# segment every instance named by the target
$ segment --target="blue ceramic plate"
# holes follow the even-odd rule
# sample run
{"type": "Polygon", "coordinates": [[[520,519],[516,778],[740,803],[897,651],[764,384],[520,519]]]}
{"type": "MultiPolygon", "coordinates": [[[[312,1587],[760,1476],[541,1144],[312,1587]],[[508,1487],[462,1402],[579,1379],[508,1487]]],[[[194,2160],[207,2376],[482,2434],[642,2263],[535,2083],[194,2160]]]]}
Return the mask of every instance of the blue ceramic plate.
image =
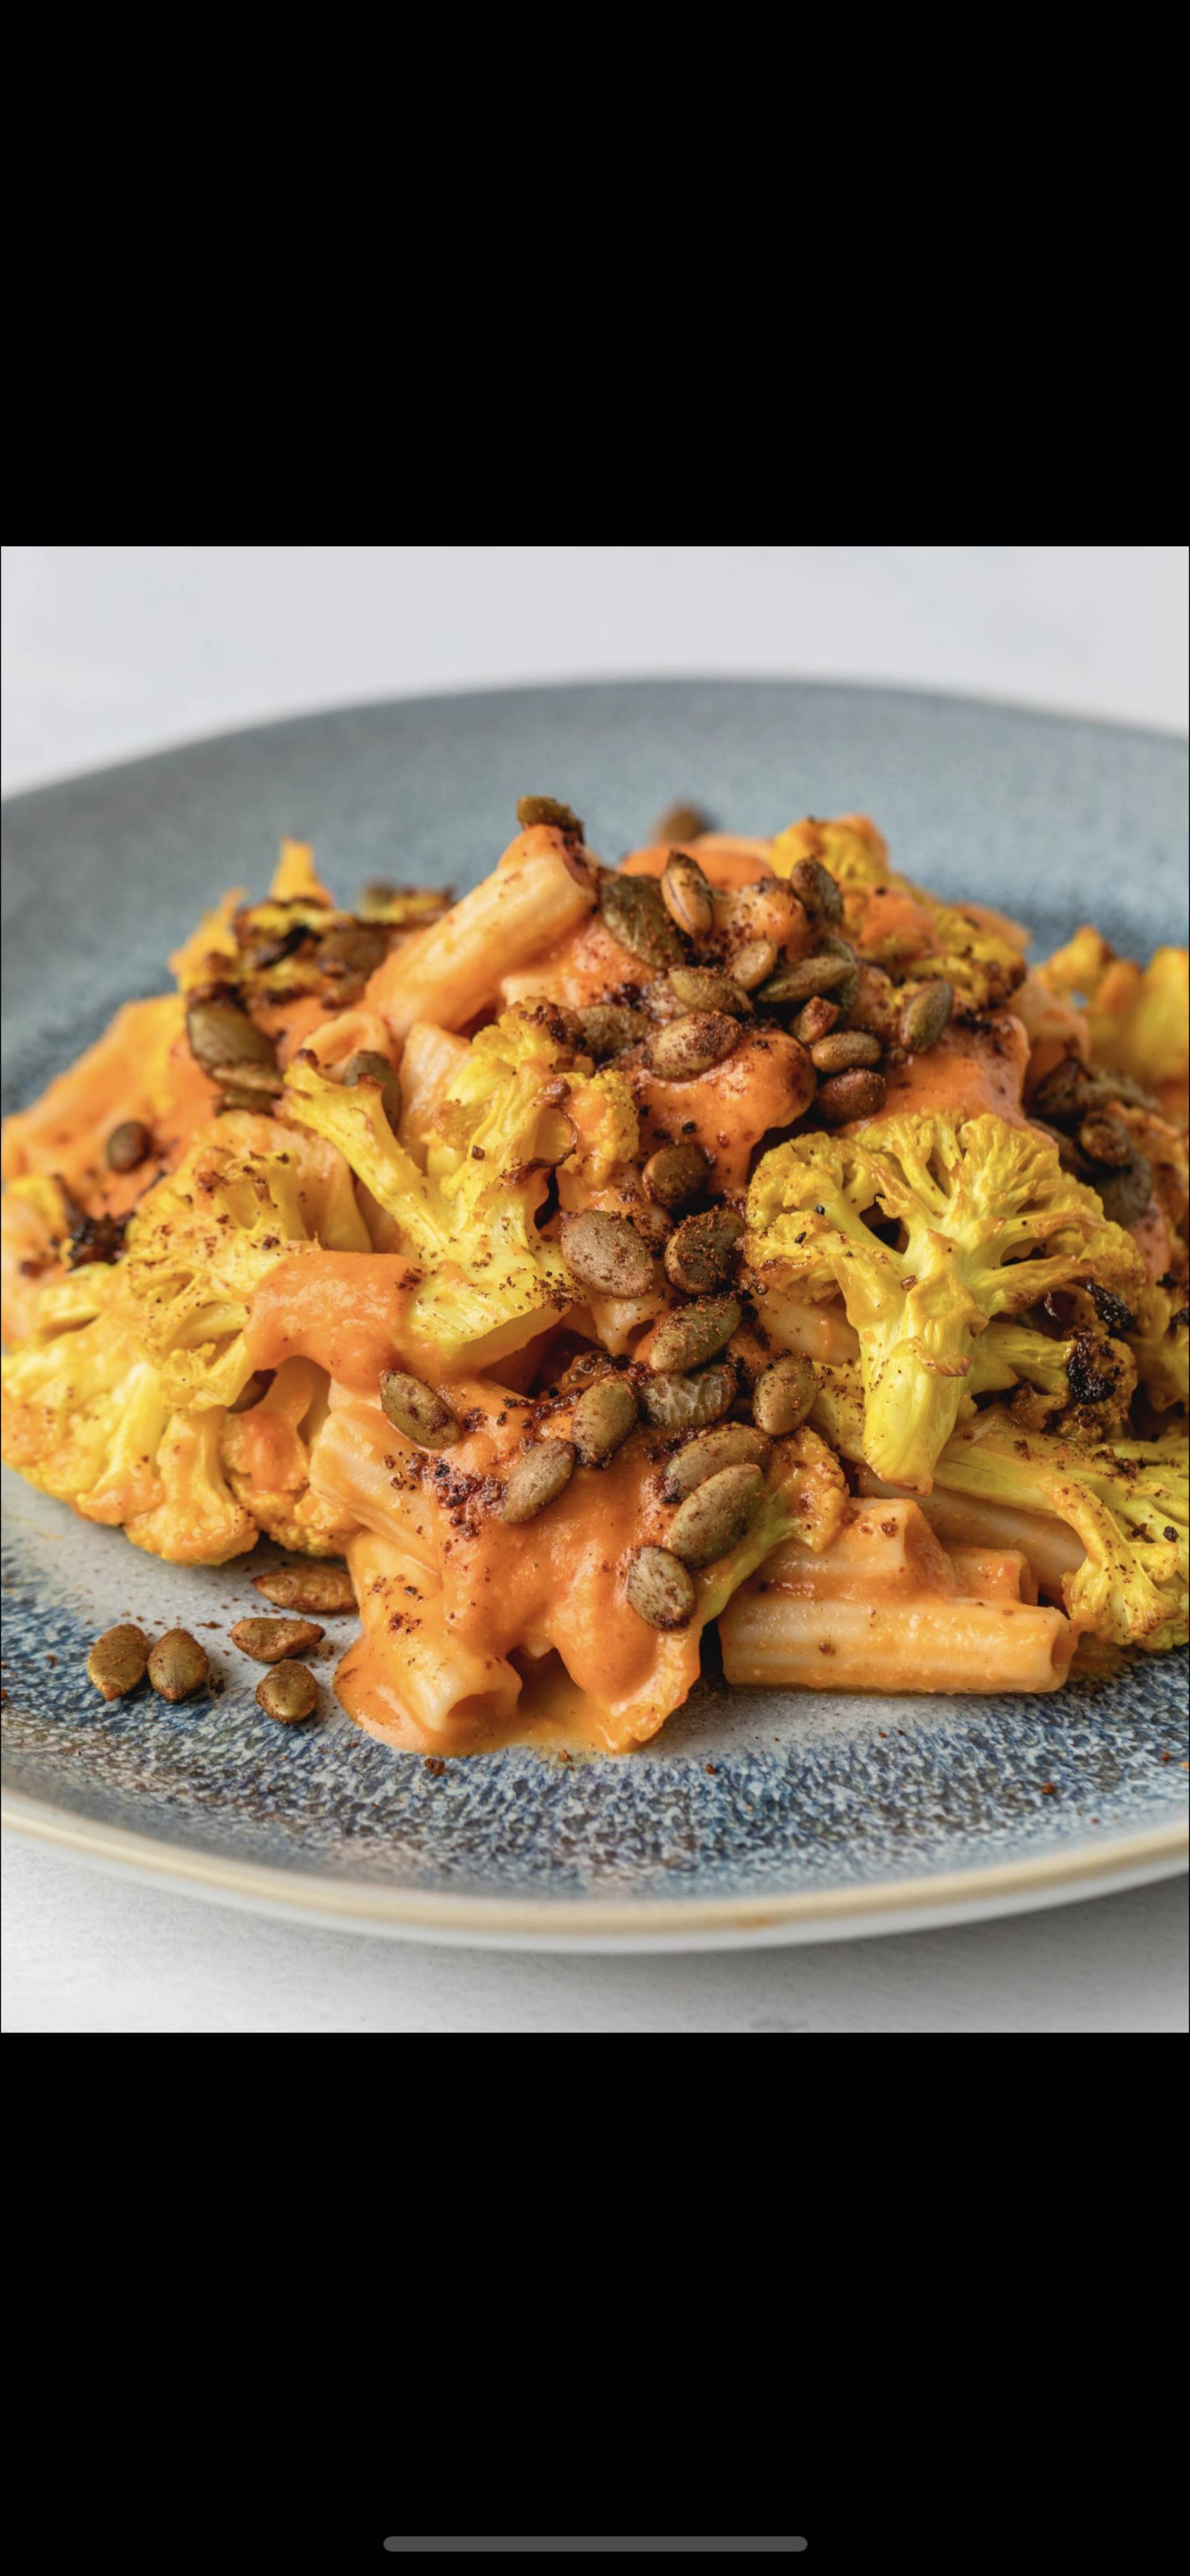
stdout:
{"type": "MultiPolygon", "coordinates": [[[[1186,1851],[1185,1655],[1141,1660],[1118,1681],[1077,1684],[1050,1698],[886,1698],[700,1690],[654,1745],[626,1758],[563,1765],[522,1749],[450,1763],[442,1775],[368,1740],[342,1715],[295,1739],[265,1720],[221,1631],[250,1606],[249,1561],[210,1572],[166,1568],[10,1479],[6,1491],[6,1773],[11,1821],[68,1847],[215,1896],[418,1937],[639,1946],[829,1937],[1059,1900],[1178,1868],[1186,1851]],[[158,1629],[180,1621],[207,1637],[222,1689],[174,1711],[150,1697],[98,1707],[82,1670],[88,1640],[128,1616],[158,1629]]],[[[1031,920],[1042,952],[1087,917],[1132,953],[1184,933],[1185,751],[1177,740],[959,701],[824,686],[681,682],[463,696],[342,712],[215,741],[18,799],[6,811],[7,1106],[20,1105],[100,1030],[121,999],[161,988],[163,957],[225,885],[263,886],[281,833],[312,838],[332,887],[348,896],[370,874],[470,885],[510,837],[517,795],[546,790],[572,802],[605,856],[638,842],[663,804],[684,795],[744,832],[767,832],[803,811],[871,810],[902,865],[943,894],[988,899],[1031,920]]]]}

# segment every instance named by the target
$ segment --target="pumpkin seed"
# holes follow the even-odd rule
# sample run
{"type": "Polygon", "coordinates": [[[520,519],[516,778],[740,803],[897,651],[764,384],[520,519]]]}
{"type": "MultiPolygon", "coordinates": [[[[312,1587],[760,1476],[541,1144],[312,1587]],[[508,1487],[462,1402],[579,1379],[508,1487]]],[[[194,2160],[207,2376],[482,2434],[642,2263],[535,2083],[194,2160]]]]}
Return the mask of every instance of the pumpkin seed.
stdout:
{"type": "Polygon", "coordinates": [[[453,1445],[460,1436],[460,1427],[452,1411],[434,1389],[406,1372],[393,1370],[381,1372],[378,1383],[382,1408],[388,1420],[407,1438],[420,1446],[437,1450],[453,1445]]]}
{"type": "Polygon", "coordinates": [[[255,1695],[258,1703],[268,1715],[285,1724],[301,1723],[312,1716],[317,1706],[319,1694],[317,1680],[304,1664],[287,1658],[277,1663],[258,1683],[255,1695]]]}
{"type": "Polygon", "coordinates": [[[232,1642],[244,1653],[254,1660],[270,1665],[311,1651],[324,1637],[325,1631],[319,1623],[300,1619],[249,1617],[236,1622],[230,1630],[232,1642]]]}
{"type": "Polygon", "coordinates": [[[677,801],[666,809],[656,822],[651,838],[655,845],[669,845],[683,843],[696,838],[712,828],[710,818],[700,809],[692,803],[677,801]]]}
{"type": "Polygon", "coordinates": [[[752,1519],[765,1487],[761,1469],[753,1463],[723,1467],[697,1486],[679,1506],[668,1534],[669,1550],[688,1566],[703,1567],[726,1554],[742,1539],[752,1519]]]}
{"type": "Polygon", "coordinates": [[[726,1295],[708,1298],[668,1314],[656,1326],[651,1337],[647,1358],[650,1371],[657,1375],[689,1371],[715,1356],[739,1328],[741,1310],[737,1298],[726,1295]]]}
{"type": "Polygon", "coordinates": [[[715,1422],[731,1407],[737,1393],[737,1374],[732,1362],[720,1362],[691,1375],[676,1373],[659,1375],[640,1386],[640,1404],[650,1424],[667,1431],[695,1431],[715,1422]]]}
{"type": "Polygon", "coordinates": [[[754,1419],[763,1432],[774,1438],[796,1431],[809,1414],[817,1389],[817,1375],[811,1363],[804,1355],[792,1353],[780,1356],[765,1367],[758,1376],[753,1390],[752,1405],[754,1419]]]}
{"type": "Polygon", "coordinates": [[[133,1691],[144,1677],[149,1657],[148,1641],[140,1628],[131,1624],[121,1624],[103,1633],[92,1645],[88,1653],[86,1665],[87,1677],[102,1694],[105,1701],[111,1701],[133,1691]]]}
{"type": "Polygon", "coordinates": [[[629,953],[659,970],[679,961],[682,952],[679,934],[667,911],[657,880],[608,870],[600,877],[598,895],[600,913],[609,932],[629,953]]]}
{"type": "Polygon", "coordinates": [[[205,1649],[190,1633],[179,1627],[168,1631],[156,1641],[148,1657],[148,1678],[153,1689],[172,1704],[189,1696],[208,1679],[209,1662],[205,1649]]]}
{"type": "Polygon", "coordinates": [[[680,850],[671,849],[660,883],[663,902],[680,931],[695,939],[706,937],[714,927],[714,908],[712,890],[697,860],[680,850]]]}
{"type": "Polygon", "coordinates": [[[762,985],[772,973],[778,958],[778,948],[771,939],[763,937],[745,942],[735,953],[731,961],[731,975],[736,985],[749,994],[762,985]]]}
{"type": "Polygon", "coordinates": [[[839,1007],[821,994],[811,998],[796,1014],[790,1025],[793,1034],[803,1046],[810,1047],[830,1033],[840,1017],[839,1007]]]}
{"type": "Polygon", "coordinates": [[[662,1631],[676,1630],[688,1625],[696,1607],[696,1589],[685,1567],[676,1556],[666,1549],[650,1546],[639,1549],[632,1561],[626,1579],[626,1596],[629,1606],[648,1625],[662,1631]]]}
{"type": "Polygon", "coordinates": [[[604,1377],[586,1390],[573,1408],[572,1431],[580,1462],[584,1465],[594,1465],[611,1456],[632,1431],[637,1419],[637,1400],[631,1384],[624,1375],[604,1377]]]}
{"type": "Polygon", "coordinates": [[[885,1078],[881,1072],[865,1068],[856,1068],[835,1076],[820,1085],[817,1096],[817,1108],[828,1126],[837,1126],[858,1118],[874,1115],[884,1105],[886,1094],[885,1078]]]}
{"type": "Polygon", "coordinates": [[[752,1016],[752,1005],[745,991],[728,974],[707,968],[681,966],[670,969],[669,983],[686,1010],[723,1012],[738,1019],[752,1016]]]}
{"type": "Polygon", "coordinates": [[[518,1526],[532,1520],[559,1496],[569,1482],[574,1470],[576,1453],[573,1444],[567,1440],[543,1439],[516,1459],[506,1475],[501,1496],[496,1508],[500,1519],[507,1524],[518,1526]]]}
{"type": "Polygon", "coordinates": [[[150,1129],[140,1120],[128,1120],[120,1123],[111,1131],[106,1141],[105,1155],[109,1168],[118,1173],[127,1173],[136,1168],[147,1159],[152,1150],[153,1141],[150,1129]]]}
{"type": "Polygon", "coordinates": [[[519,798],[516,810],[518,822],[523,832],[538,826],[548,826],[559,829],[568,835],[584,840],[584,825],[568,805],[548,796],[531,795],[519,798]]]}
{"type": "Polygon", "coordinates": [[[281,1075],[273,1065],[244,1059],[230,1061],[209,1069],[213,1079],[225,1087],[229,1097],[233,1091],[238,1095],[236,1105],[258,1106],[266,1098],[279,1095],[284,1087],[281,1075]]]}
{"type": "Polygon", "coordinates": [[[259,1030],[239,1004],[228,998],[216,998],[192,1003],[185,1014],[190,1051],[196,1062],[209,1074],[233,1064],[239,1069],[247,1062],[274,1063],[274,1043],[259,1030]]]}
{"type": "Polygon", "coordinates": [[[566,1265],[579,1285],[600,1294],[626,1298],[645,1296],[655,1281],[654,1259],[648,1246],[636,1232],[629,1219],[592,1209],[561,1218],[561,1244],[566,1265]]]}
{"type": "Polygon", "coordinates": [[[702,1147],[695,1143],[679,1143],[658,1148],[644,1164],[642,1177],[650,1197],[666,1209],[675,1210],[698,1195],[705,1185],[709,1172],[709,1159],[702,1147]]]}
{"type": "Polygon", "coordinates": [[[1078,1117],[1094,1106],[1102,1105],[1103,1096],[1083,1065],[1072,1055],[1060,1061],[1043,1079],[1034,1092],[1032,1105],[1041,1117],[1061,1123],[1078,1117]]]}
{"type": "Polygon", "coordinates": [[[756,999],[762,1004],[784,1005],[804,1002],[816,995],[830,993],[840,997],[855,971],[845,959],[822,950],[814,955],[784,964],[760,989],[756,999]]]}
{"type": "Polygon", "coordinates": [[[900,1014],[898,1032],[901,1045],[913,1053],[928,1051],[938,1042],[951,1016],[954,995],[950,985],[944,978],[935,978],[923,983],[905,1003],[900,1014]]]}
{"type": "Polygon", "coordinates": [[[387,955],[388,941],[379,929],[352,921],[328,931],[319,942],[316,961],[324,973],[361,978],[371,975],[387,955]]]}
{"type": "Polygon", "coordinates": [[[278,1607],[330,1615],[354,1610],[356,1606],[354,1588],[346,1566],[332,1563],[309,1563],[304,1565],[287,1567],[253,1578],[254,1587],[278,1607]]]}
{"type": "Polygon", "coordinates": [[[1092,1112],[1082,1122],[1078,1130],[1078,1141],[1083,1150],[1092,1161],[1121,1170],[1132,1161],[1134,1152],[1133,1138],[1128,1130],[1108,1113],[1092,1112]]]}
{"type": "Polygon", "coordinates": [[[795,865],[788,881],[812,919],[838,924],[843,918],[843,900],[840,888],[830,871],[814,858],[802,857],[795,865]]]}
{"type": "Polygon", "coordinates": [[[1105,1215],[1112,1221],[1123,1226],[1134,1224],[1144,1211],[1152,1195],[1152,1170],[1146,1158],[1137,1152],[1126,1167],[1097,1176],[1092,1185],[1097,1190],[1105,1215]]]}
{"type": "Polygon", "coordinates": [[[357,1050],[340,1067],[339,1078],[344,1087],[357,1087],[362,1080],[378,1082],[381,1089],[381,1106],[390,1127],[395,1131],[400,1114],[401,1090],[399,1075],[388,1058],[376,1050],[357,1050]]]}
{"type": "Polygon", "coordinates": [[[744,1464],[763,1467],[769,1455],[770,1443],[762,1432],[744,1424],[732,1423],[708,1430],[690,1440],[670,1462],[664,1474],[662,1492],[667,1501],[680,1502],[721,1469],[744,1464]]]}
{"type": "Polygon", "coordinates": [[[716,1011],[693,1011],[682,1015],[655,1032],[650,1041],[650,1058],[654,1071],[664,1080],[684,1080],[700,1076],[732,1053],[739,1038],[738,1022],[726,1014],[716,1011]]]}
{"type": "Polygon", "coordinates": [[[821,1074],[832,1075],[857,1067],[873,1067],[881,1062],[882,1050],[878,1039],[868,1031],[840,1029],[815,1041],[810,1048],[811,1060],[821,1074]]]}
{"type": "Polygon", "coordinates": [[[732,1249],[744,1230],[744,1220],[732,1209],[723,1207],[687,1217],[670,1237],[664,1252],[664,1269],[672,1284],[695,1297],[719,1286],[727,1273],[732,1249]]]}
{"type": "Polygon", "coordinates": [[[600,1003],[585,1007],[575,1014],[577,1046],[600,1062],[643,1040],[650,1025],[644,1014],[628,1007],[609,1003],[600,1003]]]}

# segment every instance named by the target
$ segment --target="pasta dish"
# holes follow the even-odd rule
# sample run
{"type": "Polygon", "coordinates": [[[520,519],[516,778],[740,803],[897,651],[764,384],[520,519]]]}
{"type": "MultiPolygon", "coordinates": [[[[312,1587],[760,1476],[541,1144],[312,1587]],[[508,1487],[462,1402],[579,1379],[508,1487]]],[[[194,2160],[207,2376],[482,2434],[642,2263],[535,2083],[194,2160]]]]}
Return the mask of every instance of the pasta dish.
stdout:
{"type": "MultiPolygon", "coordinates": [[[[259,1585],[282,1608],[356,1607],[359,1629],[334,1674],[339,1702],[372,1735],[427,1755],[472,1752],[513,1737],[619,1753],[652,1737],[710,1663],[730,1684],[882,1691],[1053,1691],[1082,1660],[1170,1648],[1187,1635],[1187,952],[1162,947],[1146,966],[1116,956],[1092,927],[1032,968],[1024,929],[981,902],[945,903],[897,870],[868,819],[801,820],[764,841],[718,832],[683,810],[615,867],[599,862],[567,806],[530,796],[494,872],[465,896],[374,884],[345,912],[322,887],[308,846],[286,842],[266,901],[229,893],[173,958],[175,991],[126,1003],[102,1038],[7,1127],[4,1150],[5,1458],[32,1484],[174,1565],[223,1565],[272,1540],[289,1560],[259,1585]]],[[[257,1693],[275,1716],[307,1717],[318,1689],[290,1660],[257,1693]]],[[[195,1641],[175,1629],[154,1653],[167,1697],[193,1689],[195,1641]]],[[[241,1622],[243,1650],[277,1663],[261,1617],[241,1622]]]]}

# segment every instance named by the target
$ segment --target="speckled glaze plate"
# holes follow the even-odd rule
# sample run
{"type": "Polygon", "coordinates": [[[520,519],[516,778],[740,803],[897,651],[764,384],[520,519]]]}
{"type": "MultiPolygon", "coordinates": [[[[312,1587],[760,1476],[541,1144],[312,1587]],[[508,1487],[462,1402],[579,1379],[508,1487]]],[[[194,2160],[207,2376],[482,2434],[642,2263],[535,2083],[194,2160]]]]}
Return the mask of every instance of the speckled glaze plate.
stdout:
{"type": "MultiPolygon", "coordinates": [[[[1186,1655],[1141,1659],[1118,1680],[1078,1683],[1051,1697],[922,1698],[725,1692],[706,1681],[654,1745],[628,1758],[563,1765],[521,1748],[428,1769],[363,1737],[342,1713],[295,1738],[263,1718],[225,1626],[250,1605],[259,1556],[219,1570],[169,1569],[8,1478],[5,1491],[5,1776],[8,1820],[63,1847],[193,1892],[356,1928],[501,1944],[673,1947],[838,1937],[1053,1902],[1134,1883],[1185,1866],[1186,1655]],[[126,1616],[158,1629],[181,1620],[206,1637],[223,1687],[175,1711],[150,1697],[98,1707],[82,1671],[89,1637],[126,1616]]],[[[101,1029],[120,1000],[161,988],[163,957],[225,885],[262,886],[282,832],[313,838],[330,884],[346,896],[370,873],[470,885],[510,838],[517,795],[548,790],[573,803],[605,857],[641,840],[657,810],[680,793],[745,832],[766,832],[804,811],[871,810],[892,840],[896,860],[945,895],[984,897],[1031,920],[1039,954],[1088,917],[1128,951],[1185,934],[1185,747],[1174,739],[956,700],[796,684],[675,682],[497,693],[349,710],[214,741],[15,800],[5,811],[6,1106],[20,1105],[101,1029]]],[[[332,1622],[325,1664],[350,1631],[332,1622]]]]}

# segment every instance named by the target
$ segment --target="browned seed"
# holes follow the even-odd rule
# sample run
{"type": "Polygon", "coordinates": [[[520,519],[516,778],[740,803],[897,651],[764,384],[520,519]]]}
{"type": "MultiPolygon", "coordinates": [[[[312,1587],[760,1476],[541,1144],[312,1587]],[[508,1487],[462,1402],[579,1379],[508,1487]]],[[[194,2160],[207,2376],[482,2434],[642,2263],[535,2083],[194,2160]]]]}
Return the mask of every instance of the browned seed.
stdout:
{"type": "Polygon", "coordinates": [[[1153,1178],[1150,1164],[1144,1156],[1136,1152],[1127,1167],[1098,1174],[1093,1184],[1099,1196],[1106,1216],[1118,1225],[1129,1226],[1136,1222],[1149,1204],[1153,1188],[1153,1178]]]}
{"type": "Polygon", "coordinates": [[[812,918],[831,924],[841,922],[843,915],[843,899],[839,886],[831,873],[818,860],[803,856],[792,870],[789,883],[812,918]]]}
{"type": "Polygon", "coordinates": [[[666,808],[655,824],[651,837],[654,845],[680,844],[696,838],[712,828],[709,817],[694,804],[679,800],[666,808]]]}
{"type": "Polygon", "coordinates": [[[254,1587],[279,1608],[332,1615],[353,1610],[357,1604],[350,1575],[345,1565],[323,1562],[289,1566],[253,1579],[254,1587]]]}
{"type": "Polygon", "coordinates": [[[205,1649],[190,1633],[179,1627],[168,1631],[156,1641],[148,1656],[148,1678],[153,1689],[172,1704],[189,1696],[208,1679],[209,1662],[205,1649]]]}
{"type": "Polygon", "coordinates": [[[669,980],[672,988],[685,1009],[689,1011],[718,1011],[739,1019],[752,1017],[752,1005],[746,992],[728,974],[707,968],[681,966],[670,969],[669,980]]]}
{"type": "Polygon", "coordinates": [[[718,1287],[728,1272],[732,1250],[744,1229],[744,1221],[733,1209],[722,1207],[686,1217],[670,1237],[664,1253],[664,1269],[672,1284],[695,1297],[718,1287]]]}
{"type": "Polygon", "coordinates": [[[496,1507],[499,1518],[509,1525],[521,1525],[533,1519],[562,1493],[574,1472],[576,1454],[574,1445],[567,1440],[543,1439],[517,1457],[506,1474],[501,1495],[496,1507]]]}
{"type": "Polygon", "coordinates": [[[452,1411],[434,1389],[406,1372],[392,1370],[381,1373],[378,1383],[382,1408],[387,1418],[407,1438],[421,1446],[437,1450],[453,1445],[460,1436],[460,1426],[452,1411]]]}
{"type": "Polygon", "coordinates": [[[284,1087],[282,1077],[274,1065],[247,1060],[235,1060],[208,1069],[212,1079],[224,1086],[229,1096],[234,1092],[237,1096],[234,1105],[258,1107],[264,1099],[280,1095],[284,1087]]]}
{"type": "Polygon", "coordinates": [[[874,1115],[884,1104],[886,1093],[885,1078],[881,1072],[864,1068],[857,1068],[833,1077],[819,1086],[816,1105],[827,1125],[838,1126],[858,1118],[874,1115]]]}
{"type": "Polygon", "coordinates": [[[667,1536],[671,1552],[689,1566],[702,1567],[722,1557],[743,1538],[763,1493],[764,1481],[761,1469],[753,1463],[724,1467],[696,1487],[679,1506],[667,1536]]]}
{"type": "Polygon", "coordinates": [[[108,1702],[133,1690],[144,1677],[149,1657],[148,1641],[140,1628],[131,1624],[121,1624],[103,1633],[89,1648],[86,1665],[87,1677],[108,1702]]]}
{"type": "Polygon", "coordinates": [[[700,1076],[733,1052],[739,1037],[738,1023],[724,1012],[688,1012],[656,1031],[650,1041],[650,1058],[654,1071],[664,1080],[684,1080],[700,1076]]]}
{"type": "Polygon", "coordinates": [[[304,1664],[287,1658],[277,1663],[258,1683],[255,1696],[262,1709],[273,1718],[285,1724],[302,1723],[313,1715],[317,1707],[319,1694],[317,1680],[304,1664]]]}
{"type": "Polygon", "coordinates": [[[105,1154],[109,1168],[119,1173],[126,1173],[136,1168],[146,1160],[152,1150],[153,1142],[151,1131],[143,1122],[134,1119],[121,1122],[110,1133],[106,1141],[105,1154]]]}
{"type": "Polygon", "coordinates": [[[730,1423],[708,1430],[688,1441],[666,1467],[661,1490],[666,1501],[681,1502],[700,1485],[723,1468],[741,1465],[765,1466],[771,1444],[762,1432],[746,1424],[730,1423]]]}
{"type": "Polygon", "coordinates": [[[680,1629],[688,1625],[694,1613],[697,1599],[696,1588],[685,1567],[676,1556],[666,1549],[649,1546],[639,1549],[631,1562],[626,1579],[626,1596],[629,1606],[647,1625],[663,1631],[680,1629]]]}
{"type": "Polygon", "coordinates": [[[325,1629],[315,1621],[287,1618],[249,1617],[236,1622],[230,1630],[231,1641],[244,1653],[254,1660],[269,1665],[310,1652],[324,1637],[325,1629]]]}
{"type": "Polygon", "coordinates": [[[679,930],[696,939],[706,937],[714,927],[714,907],[712,890],[697,860],[682,851],[672,849],[660,881],[663,902],[679,930]]]}
{"type": "Polygon", "coordinates": [[[810,1047],[830,1032],[840,1017],[839,1007],[821,994],[811,998],[796,1015],[791,1024],[792,1032],[803,1045],[810,1047]]]}
{"type": "Polygon", "coordinates": [[[239,1073],[246,1063],[274,1064],[274,1043],[257,1028],[244,1009],[231,999],[221,997],[191,1003],[185,1016],[191,1055],[208,1074],[233,1064],[239,1073]]]}
{"type": "Polygon", "coordinates": [[[928,1051],[938,1042],[950,1018],[954,999],[951,985],[942,977],[925,982],[906,1001],[900,1013],[898,1032],[901,1045],[913,1053],[928,1051]]]}
{"type": "Polygon", "coordinates": [[[1032,1105],[1040,1117],[1060,1123],[1076,1118],[1094,1106],[1101,1105],[1096,1086],[1084,1066],[1072,1055],[1060,1061],[1040,1082],[1033,1094],[1032,1105]]]}
{"type": "Polygon", "coordinates": [[[562,1216],[561,1247],[568,1269],[580,1286],[600,1294],[625,1298],[645,1296],[655,1281],[654,1261],[648,1245],[639,1237],[629,1219],[593,1209],[562,1216]]]}
{"type": "Polygon", "coordinates": [[[762,937],[745,942],[735,953],[731,960],[731,975],[736,985],[750,994],[771,975],[776,965],[779,952],[775,943],[769,938],[762,937]]]}
{"type": "Polygon", "coordinates": [[[790,1434],[799,1428],[811,1409],[817,1389],[817,1376],[812,1364],[803,1354],[791,1353],[776,1358],[761,1371],[753,1388],[752,1403],[754,1419],[763,1432],[774,1437],[790,1434]]]}
{"type": "Polygon", "coordinates": [[[531,795],[519,798],[516,809],[517,819],[522,831],[543,825],[559,829],[568,835],[584,840],[584,825],[568,805],[549,796],[531,795]]]}
{"type": "Polygon", "coordinates": [[[368,977],[382,963],[388,951],[388,940],[379,928],[353,921],[335,927],[326,933],[319,942],[316,961],[323,972],[339,978],[348,977],[355,978],[368,977]]]}
{"type": "Polygon", "coordinates": [[[854,975],[854,966],[823,949],[814,955],[786,963],[762,986],[757,997],[758,1002],[785,1005],[804,1002],[815,995],[829,993],[838,997],[842,1008],[842,994],[854,975]]]}
{"type": "Polygon", "coordinates": [[[718,1362],[694,1374],[675,1373],[659,1375],[644,1383],[639,1390],[641,1406],[649,1423],[670,1432],[698,1430],[719,1420],[736,1398],[737,1374],[732,1362],[718,1362]]]}
{"type": "Polygon", "coordinates": [[[698,1195],[705,1185],[709,1171],[709,1158],[697,1143],[679,1143],[658,1148],[645,1163],[642,1177],[650,1197],[666,1209],[677,1209],[698,1195]]]}
{"type": "Polygon", "coordinates": [[[1134,1141],[1128,1129],[1108,1113],[1093,1112],[1081,1121],[1078,1131],[1078,1141],[1083,1150],[1092,1161],[1121,1170],[1133,1160],[1134,1141]]]}
{"type": "Polygon", "coordinates": [[[637,1400],[631,1384],[624,1375],[603,1377],[583,1393],[573,1408],[572,1433],[581,1464],[594,1465],[611,1456],[632,1431],[637,1419],[637,1400]]]}
{"type": "Polygon", "coordinates": [[[659,1375],[692,1370],[716,1355],[740,1327],[740,1307],[737,1298],[722,1294],[676,1310],[658,1323],[651,1337],[646,1361],[652,1374],[659,1375]]]}
{"type": "Polygon", "coordinates": [[[388,1059],[377,1050],[359,1050],[350,1055],[338,1072],[340,1081],[344,1087],[357,1087],[362,1081],[375,1082],[380,1086],[382,1108],[390,1127],[395,1131],[400,1114],[401,1090],[399,1074],[388,1059]]]}
{"type": "Polygon", "coordinates": [[[575,1044],[598,1061],[607,1060],[642,1040],[648,1032],[649,1022],[643,1013],[628,1007],[609,1003],[600,1003],[587,1006],[575,1013],[576,1027],[575,1044]]]}
{"type": "Polygon", "coordinates": [[[880,1064],[882,1052],[879,1040],[870,1032],[860,1030],[838,1029],[813,1043],[810,1050],[812,1063],[822,1075],[833,1075],[857,1067],[872,1067],[880,1064]]]}
{"type": "Polygon", "coordinates": [[[617,871],[605,871],[599,879],[598,896],[601,915],[609,932],[629,953],[660,971],[681,959],[681,938],[669,914],[656,878],[629,876],[617,871]]]}

